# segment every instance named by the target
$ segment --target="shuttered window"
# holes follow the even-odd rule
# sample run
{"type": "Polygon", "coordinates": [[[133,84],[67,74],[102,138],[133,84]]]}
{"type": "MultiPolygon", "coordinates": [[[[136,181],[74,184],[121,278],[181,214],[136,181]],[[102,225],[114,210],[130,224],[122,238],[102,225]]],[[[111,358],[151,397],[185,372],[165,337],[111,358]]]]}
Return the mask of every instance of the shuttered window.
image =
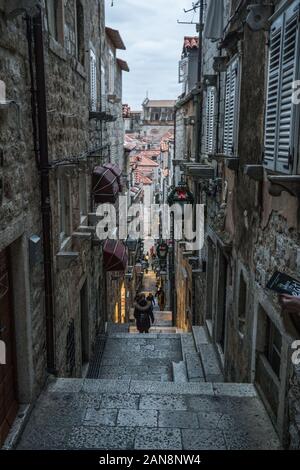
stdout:
{"type": "Polygon", "coordinates": [[[225,97],[225,104],[224,127],[224,139],[223,150],[225,155],[236,156],[237,152],[237,134],[239,103],[239,59],[235,58],[229,65],[226,72],[225,97]]]}
{"type": "Polygon", "coordinates": [[[92,49],[90,51],[90,101],[91,111],[96,112],[97,110],[97,64],[96,55],[92,49]]]}
{"type": "Polygon", "coordinates": [[[213,87],[209,87],[207,91],[206,102],[206,130],[205,149],[206,153],[212,153],[214,149],[214,127],[215,119],[214,121],[215,111],[215,88],[213,87]]]}
{"type": "Polygon", "coordinates": [[[292,103],[293,83],[299,75],[299,11],[300,1],[296,0],[272,23],[270,38],[269,65],[268,75],[265,127],[265,138],[264,163],[267,168],[285,173],[292,173],[295,154],[295,143],[297,130],[296,119],[296,106],[292,103]]]}
{"type": "Polygon", "coordinates": [[[101,61],[101,102],[101,110],[104,111],[106,110],[106,97],[107,93],[106,84],[106,71],[105,67],[104,62],[101,61]]]}

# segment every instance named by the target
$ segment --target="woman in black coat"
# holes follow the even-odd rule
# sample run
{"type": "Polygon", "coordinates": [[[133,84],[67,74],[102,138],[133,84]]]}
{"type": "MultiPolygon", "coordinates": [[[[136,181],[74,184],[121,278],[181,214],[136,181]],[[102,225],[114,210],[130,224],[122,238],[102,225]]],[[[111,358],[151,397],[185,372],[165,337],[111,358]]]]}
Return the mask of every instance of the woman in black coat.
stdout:
{"type": "Polygon", "coordinates": [[[152,306],[150,302],[146,300],[145,295],[141,294],[138,299],[134,306],[135,310],[134,311],[134,316],[136,320],[137,329],[141,333],[148,333],[151,326],[151,320],[154,324],[154,318],[152,306]]]}

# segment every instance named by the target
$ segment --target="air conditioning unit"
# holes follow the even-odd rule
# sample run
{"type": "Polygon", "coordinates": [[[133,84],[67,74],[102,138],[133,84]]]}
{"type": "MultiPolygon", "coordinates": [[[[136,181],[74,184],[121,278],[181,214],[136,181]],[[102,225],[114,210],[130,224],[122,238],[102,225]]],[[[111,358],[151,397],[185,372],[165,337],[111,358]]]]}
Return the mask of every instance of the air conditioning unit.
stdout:
{"type": "Polygon", "coordinates": [[[6,6],[5,7],[5,13],[7,18],[10,19],[16,18],[18,16],[26,12],[29,14],[33,13],[33,11],[35,7],[40,5],[40,1],[38,0],[11,0],[5,2],[6,6]]]}
{"type": "Polygon", "coordinates": [[[252,31],[256,31],[265,30],[269,29],[269,21],[268,21],[271,16],[273,12],[273,4],[252,4],[254,5],[249,5],[247,9],[249,13],[246,19],[247,24],[252,31]]]}

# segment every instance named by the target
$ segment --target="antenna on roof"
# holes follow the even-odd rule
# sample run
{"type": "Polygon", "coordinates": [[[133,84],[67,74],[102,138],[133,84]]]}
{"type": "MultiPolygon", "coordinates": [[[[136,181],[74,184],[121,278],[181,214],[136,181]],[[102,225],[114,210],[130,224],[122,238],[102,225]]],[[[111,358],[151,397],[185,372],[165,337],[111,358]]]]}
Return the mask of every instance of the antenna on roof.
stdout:
{"type": "Polygon", "coordinates": [[[198,3],[192,3],[192,8],[188,10],[184,9],[184,12],[187,13],[192,11],[196,12],[197,9],[200,8],[200,1],[196,2],[198,3]]]}
{"type": "Polygon", "coordinates": [[[191,21],[192,22],[184,22],[177,20],[177,23],[180,24],[196,25],[199,25],[199,23],[191,21]]]}

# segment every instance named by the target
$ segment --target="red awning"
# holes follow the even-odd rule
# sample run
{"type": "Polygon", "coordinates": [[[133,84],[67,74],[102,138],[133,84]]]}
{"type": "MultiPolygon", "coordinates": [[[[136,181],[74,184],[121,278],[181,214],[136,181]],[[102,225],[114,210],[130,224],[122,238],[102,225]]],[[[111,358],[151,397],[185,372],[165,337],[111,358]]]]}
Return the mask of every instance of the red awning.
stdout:
{"type": "Polygon", "coordinates": [[[94,198],[94,202],[99,204],[104,203],[115,203],[117,199],[118,194],[120,190],[118,178],[110,169],[98,166],[94,168],[93,172],[92,183],[92,193],[94,198]]]}
{"type": "Polygon", "coordinates": [[[120,191],[121,193],[123,189],[122,184],[122,179],[121,181],[122,175],[122,171],[117,165],[110,163],[106,163],[108,164],[104,164],[104,168],[108,169],[117,177],[120,191]]]}
{"type": "Polygon", "coordinates": [[[105,240],[103,251],[104,255],[104,264],[105,270],[110,272],[114,271],[125,271],[127,265],[128,259],[126,247],[122,241],[112,240],[105,240]]]}

